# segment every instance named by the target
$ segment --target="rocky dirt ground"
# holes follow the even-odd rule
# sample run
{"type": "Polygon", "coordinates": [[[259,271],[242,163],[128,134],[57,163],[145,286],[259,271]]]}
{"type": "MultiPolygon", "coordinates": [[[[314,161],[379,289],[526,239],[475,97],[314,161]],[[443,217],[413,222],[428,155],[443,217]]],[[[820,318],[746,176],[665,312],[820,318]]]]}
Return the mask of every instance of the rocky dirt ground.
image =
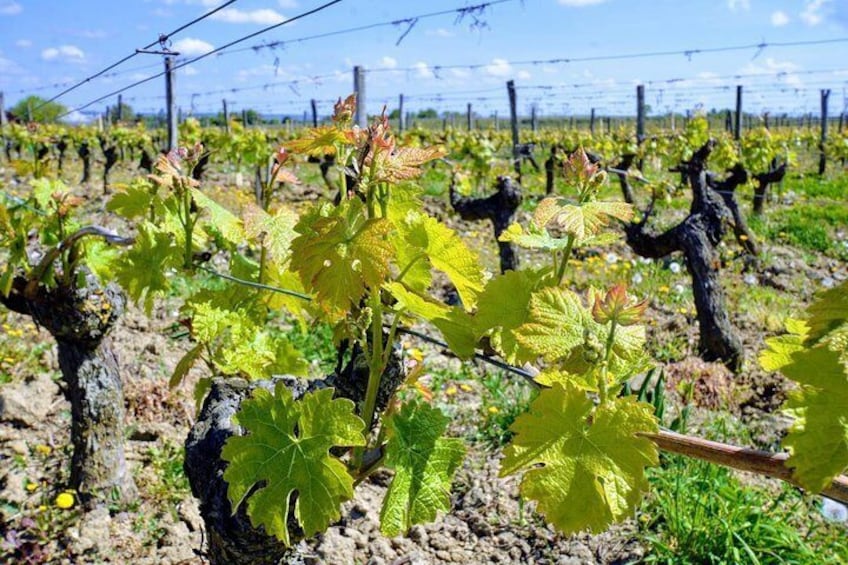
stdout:
{"type": "MultiPolygon", "coordinates": [[[[166,300],[150,318],[132,307],[111,336],[122,365],[127,412],[128,455],[140,496],[129,504],[112,504],[84,514],[79,508],[61,509],[54,503],[68,475],[70,413],[62,392],[55,352],[48,334],[20,316],[2,313],[1,345],[19,356],[0,360],[9,377],[0,391],[0,563],[87,563],[186,564],[203,563],[204,533],[197,506],[180,471],[182,444],[195,415],[191,378],[180,390],[168,390],[168,377],[187,346],[168,337],[168,330],[177,314],[166,300]]],[[[518,502],[516,478],[498,479],[499,451],[480,441],[470,445],[470,454],[455,480],[452,511],[432,524],[414,527],[407,537],[385,539],[379,532],[379,507],[390,475],[378,472],[359,488],[355,499],[346,505],[342,521],[300,548],[307,562],[347,564],[514,563],[628,563],[641,560],[647,550],[638,542],[636,520],[630,520],[600,535],[561,536],[543,523],[530,507],[518,502]]],[[[679,276],[666,277],[664,285],[642,288],[652,299],[648,318],[651,348],[667,369],[672,396],[677,380],[697,374],[698,404],[728,406],[754,428],[758,447],[776,446],[787,421],[774,412],[785,395],[786,384],[780,376],[763,373],[753,362],[735,379],[718,366],[704,364],[692,357],[697,341],[697,327],[684,291],[676,298],[673,284],[686,285],[685,268],[679,276]]],[[[766,262],[757,273],[743,273],[741,266],[730,263],[726,280],[733,322],[739,329],[750,357],[762,348],[764,337],[780,330],[775,309],[785,304],[797,312],[826,282],[848,277],[845,264],[783,246],[767,246],[766,262]],[[755,302],[757,308],[743,307],[746,297],[760,287],[778,298],[755,302]]],[[[434,387],[436,398],[455,418],[451,428],[461,436],[471,437],[486,420],[482,407],[489,404],[481,377],[464,380],[460,390],[447,373],[458,368],[458,362],[442,357],[436,349],[410,339],[409,345],[420,351],[432,375],[422,381],[434,387]]],[[[624,246],[588,252],[574,277],[580,285],[593,278],[633,280],[643,267],[624,246]]],[[[450,219],[494,267],[495,247],[488,225],[464,226],[450,219]]],[[[441,201],[428,204],[433,212],[450,218],[441,201]]],[[[299,200],[310,200],[318,189],[302,190],[299,200]]],[[[668,271],[668,262],[654,267],[668,271]]]]}

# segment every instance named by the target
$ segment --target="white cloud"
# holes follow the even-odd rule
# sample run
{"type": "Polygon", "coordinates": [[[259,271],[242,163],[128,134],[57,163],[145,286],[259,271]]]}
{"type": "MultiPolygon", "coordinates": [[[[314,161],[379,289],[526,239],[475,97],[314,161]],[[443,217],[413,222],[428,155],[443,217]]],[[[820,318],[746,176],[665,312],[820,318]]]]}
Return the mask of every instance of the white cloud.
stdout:
{"type": "Polygon", "coordinates": [[[445,28],[438,28],[436,29],[432,29],[425,32],[427,36],[437,37],[444,38],[454,37],[456,33],[454,33],[449,30],[445,28]]]}
{"type": "Polygon", "coordinates": [[[734,12],[739,10],[750,11],[750,0],[727,0],[727,4],[729,9],[734,12]]]}
{"type": "Polygon", "coordinates": [[[292,9],[298,7],[298,2],[295,0],[278,0],[278,4],[281,8],[286,9],[292,9]]]}
{"type": "Polygon", "coordinates": [[[525,70],[522,70],[517,73],[516,78],[520,80],[528,80],[532,78],[532,76],[530,72],[525,70]]]}
{"type": "Polygon", "coordinates": [[[380,62],[380,67],[390,69],[397,68],[397,60],[392,57],[388,56],[384,56],[380,62]]]}
{"type": "Polygon", "coordinates": [[[754,63],[750,63],[740,70],[740,74],[746,74],[755,75],[764,74],[777,75],[778,82],[794,87],[799,87],[803,86],[803,82],[799,75],[793,72],[800,70],[800,66],[790,61],[780,61],[770,57],[765,59],[763,66],[754,63]]]}
{"type": "Polygon", "coordinates": [[[607,1],[605,0],[558,0],[558,3],[561,5],[573,7],[580,7],[600,4],[607,1]]]}
{"type": "Polygon", "coordinates": [[[199,71],[193,66],[187,66],[181,70],[185,76],[195,76],[199,74],[199,71]]]}
{"type": "Polygon", "coordinates": [[[779,10],[772,13],[770,19],[772,25],[776,27],[781,27],[788,24],[790,20],[789,16],[784,12],[779,10]]]}
{"type": "Polygon", "coordinates": [[[92,121],[90,117],[85,115],[80,112],[75,110],[63,118],[62,119],[63,122],[73,124],[80,124],[87,123],[92,121]]]}
{"type": "Polygon", "coordinates": [[[213,50],[215,46],[205,41],[194,38],[185,38],[175,42],[171,48],[174,51],[187,56],[201,55],[213,50]]]}
{"type": "Polygon", "coordinates": [[[413,66],[416,70],[416,76],[420,78],[434,78],[434,73],[426,62],[416,62],[413,66]]]}
{"type": "Polygon", "coordinates": [[[510,75],[512,72],[512,68],[507,60],[499,58],[494,58],[491,63],[485,66],[485,72],[492,76],[502,77],[510,75]]]}
{"type": "Polygon", "coordinates": [[[31,47],[34,43],[30,40],[26,39],[20,39],[15,42],[15,45],[20,48],[27,48],[31,47]]]}
{"type": "Polygon", "coordinates": [[[249,11],[244,11],[232,8],[226,8],[210,16],[210,19],[214,19],[223,22],[240,24],[249,23],[265,25],[272,25],[285,21],[285,17],[274,10],[270,9],[261,9],[249,11]]]}
{"type": "Polygon", "coordinates": [[[21,5],[14,1],[0,0],[0,15],[15,15],[20,14],[23,10],[21,5]]]}
{"type": "Polygon", "coordinates": [[[41,54],[41,58],[46,61],[81,62],[85,61],[85,54],[81,49],[73,45],[63,45],[58,47],[52,47],[42,50],[41,54]]]}
{"type": "Polygon", "coordinates": [[[822,12],[822,8],[833,0],[806,0],[804,9],[800,14],[801,19],[809,26],[815,26],[821,23],[824,19],[824,15],[822,12]]]}

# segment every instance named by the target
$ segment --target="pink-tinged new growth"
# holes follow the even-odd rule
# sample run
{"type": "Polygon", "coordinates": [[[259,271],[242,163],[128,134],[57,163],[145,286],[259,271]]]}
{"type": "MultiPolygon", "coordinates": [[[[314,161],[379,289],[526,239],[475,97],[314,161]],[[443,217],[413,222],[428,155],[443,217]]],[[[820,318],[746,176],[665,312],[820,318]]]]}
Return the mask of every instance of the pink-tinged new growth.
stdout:
{"type": "Polygon", "coordinates": [[[334,110],[333,121],[342,126],[347,125],[352,120],[356,106],[356,94],[351,94],[343,101],[340,97],[334,106],[334,110]]]}
{"type": "Polygon", "coordinates": [[[601,300],[599,293],[595,295],[592,311],[592,316],[597,323],[603,324],[613,321],[620,326],[628,326],[636,324],[640,319],[647,306],[647,300],[636,302],[627,295],[627,287],[622,282],[612,287],[601,300]]]}
{"type": "Polygon", "coordinates": [[[580,186],[584,185],[596,175],[599,169],[597,165],[591,163],[583,149],[581,147],[563,162],[563,175],[567,182],[571,182],[580,186]]]}
{"type": "Polygon", "coordinates": [[[282,165],[288,161],[291,155],[286,148],[281,146],[274,154],[274,164],[271,171],[271,178],[275,181],[282,183],[299,184],[299,179],[291,171],[282,168],[282,165]]]}

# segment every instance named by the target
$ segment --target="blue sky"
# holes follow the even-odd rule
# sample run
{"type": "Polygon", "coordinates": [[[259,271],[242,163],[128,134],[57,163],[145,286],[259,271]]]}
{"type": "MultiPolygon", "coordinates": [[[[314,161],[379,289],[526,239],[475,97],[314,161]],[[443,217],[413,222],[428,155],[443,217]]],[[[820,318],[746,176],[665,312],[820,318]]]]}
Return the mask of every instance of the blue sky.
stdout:
{"type": "MultiPolygon", "coordinates": [[[[319,100],[319,112],[329,112],[329,101],[352,91],[352,65],[365,66],[369,113],[386,104],[394,108],[399,93],[405,93],[407,109],[463,110],[469,101],[481,115],[508,112],[505,81],[515,79],[522,113],[535,103],[542,115],[585,114],[594,106],[601,115],[631,113],[635,104],[635,84],[646,81],[646,101],[657,111],[731,106],[736,84],[744,84],[746,109],[776,113],[818,112],[818,89],[832,88],[831,113],[843,111],[848,90],[848,42],[785,47],[578,62],[533,63],[529,62],[768,43],[848,38],[848,0],[503,0],[480,13],[419,18],[410,30],[407,23],[298,42],[292,40],[478,4],[484,0],[346,0],[326,10],[248,41],[241,48],[283,41],[289,44],[211,56],[179,70],[176,88],[183,113],[217,111],[225,97],[235,111],[248,106],[269,114],[302,114],[312,97],[319,100]]],[[[225,0],[74,0],[0,0],[0,90],[5,92],[7,106],[31,92],[47,98],[63,90],[55,85],[82,79],[218,5],[225,0]]],[[[228,8],[174,36],[170,48],[189,58],[322,4],[324,0],[238,0],[228,8]]],[[[117,69],[121,74],[99,78],[59,99],[71,109],[161,70],[161,56],[140,54],[117,69]]],[[[164,79],[159,78],[124,93],[124,100],[139,111],[155,112],[163,107],[164,79]]],[[[101,111],[110,100],[89,107],[101,111]]]]}

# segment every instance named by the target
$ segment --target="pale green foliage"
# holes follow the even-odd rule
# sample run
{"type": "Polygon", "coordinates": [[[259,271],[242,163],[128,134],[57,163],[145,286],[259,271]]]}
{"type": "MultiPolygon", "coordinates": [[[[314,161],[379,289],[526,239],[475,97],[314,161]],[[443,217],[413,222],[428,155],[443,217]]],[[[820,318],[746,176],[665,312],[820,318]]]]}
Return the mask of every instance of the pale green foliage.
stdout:
{"type": "Polygon", "coordinates": [[[277,374],[306,375],[307,363],[283,336],[271,333],[262,323],[266,318],[266,308],[256,295],[238,288],[221,291],[202,291],[190,299],[186,308],[192,315],[192,337],[207,346],[210,353],[209,359],[221,373],[229,375],[241,375],[252,379],[267,378],[277,374]]]}
{"type": "Polygon", "coordinates": [[[252,204],[245,208],[243,214],[244,228],[247,235],[269,250],[270,258],[278,264],[283,264],[288,259],[291,243],[296,235],[294,228],[298,219],[297,214],[285,207],[280,207],[274,214],[270,214],[256,205],[252,204]]]}
{"type": "Polygon", "coordinates": [[[622,202],[590,201],[572,205],[567,199],[550,197],[540,202],[534,214],[534,223],[540,227],[555,227],[574,237],[575,243],[579,244],[598,234],[608,223],[612,217],[627,222],[633,217],[633,207],[629,204],[622,202]]]}
{"type": "Polygon", "coordinates": [[[768,348],[761,353],[760,364],[767,370],[778,370],[801,386],[791,393],[785,407],[795,420],[784,443],[792,454],[787,463],[794,471],[794,476],[802,486],[818,493],[836,476],[848,469],[848,346],[848,281],[821,294],[816,302],[808,308],[806,318],[800,321],[791,320],[786,324],[789,334],[766,340],[768,348]]]}
{"type": "Polygon", "coordinates": [[[139,217],[148,217],[152,211],[161,213],[162,200],[157,194],[156,185],[145,179],[135,179],[134,181],[112,196],[106,206],[108,210],[115,212],[128,219],[133,219],[139,217]]]}
{"type": "MultiPolygon", "coordinates": [[[[404,259],[411,260],[420,257],[419,261],[426,266],[428,262],[432,267],[445,273],[456,288],[466,309],[471,310],[476,304],[477,296],[483,288],[483,274],[477,254],[470,250],[455,232],[437,220],[424,214],[411,212],[400,226],[402,238],[412,251],[406,251],[404,259]]],[[[401,269],[407,265],[399,265],[401,269]]]]}
{"type": "Polygon", "coordinates": [[[197,188],[191,188],[191,194],[196,206],[200,209],[199,216],[202,219],[204,228],[209,232],[219,234],[227,241],[232,244],[239,244],[243,242],[245,238],[245,234],[244,227],[241,220],[228,210],[207,196],[197,188]]]}
{"type": "Polygon", "coordinates": [[[478,299],[478,311],[474,319],[476,337],[488,336],[492,347],[497,351],[509,362],[515,362],[520,347],[516,338],[516,330],[527,321],[529,313],[529,304],[534,292],[540,284],[542,273],[537,271],[525,270],[521,271],[511,271],[495,276],[489,281],[478,299]]]}
{"type": "Polygon", "coordinates": [[[151,224],[145,222],[139,225],[135,245],[125,252],[117,263],[115,278],[132,300],[144,304],[145,311],[150,314],[152,310],[154,298],[165,293],[170,285],[167,275],[168,270],[178,266],[180,260],[174,245],[173,238],[170,234],[159,230],[151,224]]]}
{"type": "Polygon", "coordinates": [[[406,404],[386,422],[388,443],[385,448],[385,465],[396,472],[386,494],[381,512],[381,531],[386,535],[392,537],[405,533],[412,525],[432,521],[439,511],[447,511],[450,507],[450,487],[453,475],[463,458],[465,451],[462,440],[442,437],[450,420],[437,409],[421,401],[414,401],[406,404]]]}
{"type": "Polygon", "coordinates": [[[302,217],[295,229],[300,234],[292,243],[292,267],[300,276],[306,288],[313,290],[330,319],[339,318],[359,302],[368,287],[378,289],[389,273],[389,262],[394,249],[386,237],[391,228],[390,221],[383,219],[368,219],[364,206],[358,199],[345,201],[339,207],[325,206],[317,211],[302,217]]]}
{"type": "Polygon", "coordinates": [[[273,394],[265,389],[257,389],[252,398],[243,402],[237,416],[238,422],[246,431],[246,436],[230,436],[222,451],[222,458],[230,463],[223,475],[228,484],[228,495],[234,512],[259,482],[264,485],[252,492],[248,501],[248,513],[254,526],[260,526],[287,545],[292,544],[287,523],[293,494],[297,493],[294,503],[294,517],[307,537],[322,531],[340,517],[340,504],[353,497],[353,479],[342,462],[328,452],[332,448],[365,445],[364,424],[353,412],[354,404],[346,399],[333,399],[333,389],[325,389],[306,394],[297,402],[283,383],[278,383],[273,394]]]}
{"type": "Polygon", "coordinates": [[[552,388],[541,391],[528,412],[518,418],[510,429],[517,435],[506,449],[501,468],[501,476],[525,471],[520,487],[522,496],[538,502],[538,509],[548,521],[566,534],[586,529],[599,533],[612,523],[630,516],[647,485],[643,469],[658,462],[657,447],[650,441],[635,434],[656,432],[658,428],[650,406],[629,397],[607,402],[595,408],[593,403],[579,387],[555,384],[552,388]]]}
{"type": "MultiPolygon", "coordinates": [[[[584,306],[579,296],[571,290],[555,287],[540,289],[531,296],[527,322],[515,330],[516,340],[520,347],[519,359],[530,361],[540,356],[553,363],[561,370],[576,375],[590,373],[597,368],[596,360],[600,352],[599,347],[607,340],[609,329],[607,324],[600,324],[594,321],[590,310],[584,306]]],[[[612,384],[646,367],[647,361],[644,353],[645,331],[643,325],[617,326],[613,340],[608,365],[608,378],[612,384]]]]}

